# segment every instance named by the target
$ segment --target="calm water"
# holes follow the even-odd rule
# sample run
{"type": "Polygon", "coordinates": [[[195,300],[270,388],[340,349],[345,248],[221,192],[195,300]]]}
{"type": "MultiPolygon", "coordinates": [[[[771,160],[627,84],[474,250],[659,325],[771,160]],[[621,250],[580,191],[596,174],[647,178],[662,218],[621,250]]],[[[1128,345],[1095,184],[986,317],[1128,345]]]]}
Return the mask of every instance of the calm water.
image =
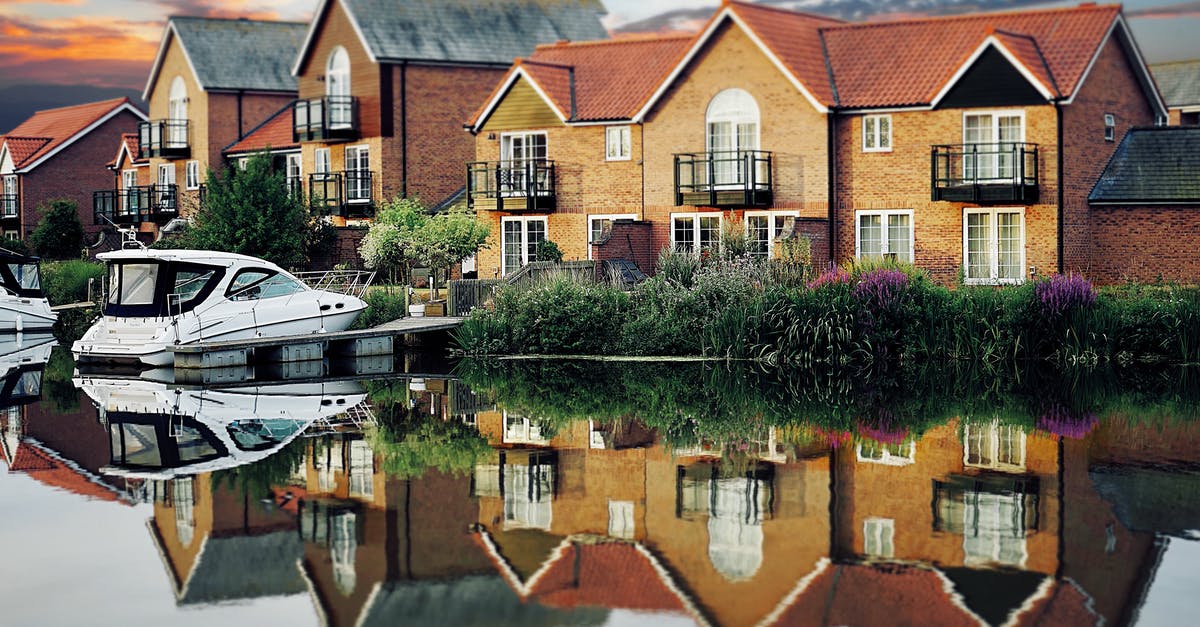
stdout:
{"type": "Polygon", "coordinates": [[[1040,373],[922,372],[855,377],[769,372],[709,365],[508,362],[451,366],[426,356],[259,371],[217,371],[178,383],[161,371],[144,378],[75,371],[68,355],[37,346],[10,347],[1,410],[0,625],[562,625],[1189,624],[1200,607],[1200,416],[1195,372],[1156,370],[1067,377],[1040,373]]]}

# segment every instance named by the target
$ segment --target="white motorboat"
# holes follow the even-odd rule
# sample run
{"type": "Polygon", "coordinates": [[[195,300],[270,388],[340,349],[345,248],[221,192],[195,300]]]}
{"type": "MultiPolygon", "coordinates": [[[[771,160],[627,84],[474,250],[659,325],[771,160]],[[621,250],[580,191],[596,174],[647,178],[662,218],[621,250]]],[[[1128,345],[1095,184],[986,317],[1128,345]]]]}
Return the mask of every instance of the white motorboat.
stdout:
{"type": "Polygon", "coordinates": [[[52,310],[41,288],[39,258],[22,255],[0,248],[0,332],[44,330],[51,330],[57,319],[57,313],[52,310]]]}
{"type": "Polygon", "coordinates": [[[167,347],[195,343],[310,334],[345,330],[366,306],[361,297],[374,274],[357,271],[335,271],[294,275],[271,263],[254,257],[216,251],[134,249],[98,254],[107,267],[106,296],[102,315],[71,348],[76,360],[165,366],[174,363],[167,347]]]}
{"type": "Polygon", "coordinates": [[[360,382],[343,380],[318,383],[267,385],[250,384],[233,388],[193,389],[136,378],[107,378],[77,377],[73,382],[92,399],[110,433],[110,464],[100,469],[103,474],[131,478],[163,480],[235,467],[256,462],[276,453],[320,421],[337,421],[342,414],[362,413],[367,396],[360,382]]]}

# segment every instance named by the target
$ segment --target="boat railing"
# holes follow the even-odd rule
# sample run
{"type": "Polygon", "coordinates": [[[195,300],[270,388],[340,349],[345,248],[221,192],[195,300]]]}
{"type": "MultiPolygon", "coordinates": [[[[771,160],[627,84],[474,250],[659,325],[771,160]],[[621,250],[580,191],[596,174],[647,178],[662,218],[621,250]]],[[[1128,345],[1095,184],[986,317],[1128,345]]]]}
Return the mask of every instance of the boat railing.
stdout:
{"type": "Polygon", "coordinates": [[[295,273],[295,277],[313,289],[343,294],[363,298],[367,289],[375,277],[375,272],[363,270],[330,270],[328,271],[312,271],[295,273]]]}

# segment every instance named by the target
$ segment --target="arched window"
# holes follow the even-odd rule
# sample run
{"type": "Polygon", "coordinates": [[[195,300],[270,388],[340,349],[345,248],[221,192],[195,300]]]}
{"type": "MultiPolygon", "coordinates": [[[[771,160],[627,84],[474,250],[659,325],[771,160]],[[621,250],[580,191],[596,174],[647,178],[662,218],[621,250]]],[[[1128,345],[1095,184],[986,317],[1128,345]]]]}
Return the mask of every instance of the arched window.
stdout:
{"type": "Polygon", "coordinates": [[[714,185],[739,185],[745,182],[746,165],[745,152],[759,150],[759,110],[753,97],[744,90],[734,88],[721,91],[710,102],[706,112],[706,147],[714,162],[714,185]]]}
{"type": "Polygon", "coordinates": [[[167,147],[177,148],[187,146],[188,99],[186,85],[181,76],[176,76],[169,87],[168,100],[167,147]]]}
{"type": "Polygon", "coordinates": [[[350,59],[344,47],[338,46],[333,50],[327,61],[325,79],[326,95],[328,99],[330,128],[346,128],[352,126],[352,117],[350,73],[350,59]]]}

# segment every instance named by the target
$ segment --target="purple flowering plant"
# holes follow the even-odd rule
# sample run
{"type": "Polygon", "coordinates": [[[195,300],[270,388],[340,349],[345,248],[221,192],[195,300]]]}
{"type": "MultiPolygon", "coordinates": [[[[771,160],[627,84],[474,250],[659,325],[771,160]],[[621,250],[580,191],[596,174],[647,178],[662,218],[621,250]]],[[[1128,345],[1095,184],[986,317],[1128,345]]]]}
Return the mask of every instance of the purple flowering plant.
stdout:
{"type": "Polygon", "coordinates": [[[874,311],[881,311],[888,310],[894,307],[907,290],[909,283],[908,275],[897,269],[880,268],[863,273],[851,293],[856,300],[874,311]]]}
{"type": "Polygon", "coordinates": [[[1045,280],[1038,282],[1035,288],[1035,299],[1043,317],[1047,319],[1056,319],[1070,311],[1089,308],[1096,302],[1096,291],[1089,280],[1079,275],[1071,273],[1066,275],[1055,275],[1045,280]]]}
{"type": "Polygon", "coordinates": [[[808,283],[807,288],[814,290],[829,285],[839,285],[848,284],[851,280],[851,275],[844,269],[840,267],[832,267],[824,272],[808,283]]]}

